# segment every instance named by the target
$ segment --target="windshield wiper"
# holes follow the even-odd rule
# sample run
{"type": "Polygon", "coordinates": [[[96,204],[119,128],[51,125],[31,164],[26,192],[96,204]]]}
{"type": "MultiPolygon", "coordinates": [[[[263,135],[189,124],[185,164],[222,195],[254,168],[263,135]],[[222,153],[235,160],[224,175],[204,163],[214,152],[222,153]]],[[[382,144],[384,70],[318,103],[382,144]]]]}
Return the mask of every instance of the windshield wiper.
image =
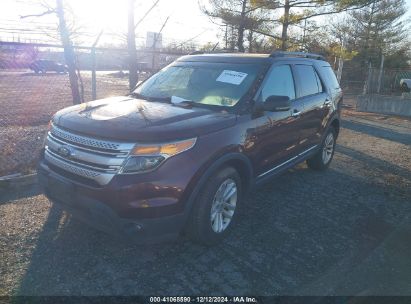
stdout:
{"type": "Polygon", "coordinates": [[[145,100],[150,100],[149,97],[143,95],[139,93],[133,92],[132,91],[129,95],[133,97],[145,100]]]}
{"type": "Polygon", "coordinates": [[[197,104],[195,101],[178,97],[177,96],[165,97],[151,97],[145,96],[139,93],[133,92],[129,94],[129,95],[133,97],[149,101],[153,101],[170,103],[170,104],[181,107],[191,107],[197,104]],[[174,102],[173,97],[178,100],[179,101],[175,101],[174,102]]]}
{"type": "Polygon", "coordinates": [[[165,102],[169,103],[170,102],[170,98],[168,97],[152,97],[143,95],[139,93],[133,92],[129,94],[129,95],[136,98],[141,99],[152,102],[154,101],[157,102],[165,102]]]}
{"type": "Polygon", "coordinates": [[[176,106],[185,107],[191,107],[195,105],[196,103],[195,101],[183,98],[176,96],[170,96],[172,97],[168,97],[169,102],[174,105],[176,106]]]}
{"type": "Polygon", "coordinates": [[[197,103],[195,101],[189,100],[184,100],[184,101],[177,103],[171,103],[175,106],[177,106],[185,108],[189,108],[195,106],[197,103]]]}

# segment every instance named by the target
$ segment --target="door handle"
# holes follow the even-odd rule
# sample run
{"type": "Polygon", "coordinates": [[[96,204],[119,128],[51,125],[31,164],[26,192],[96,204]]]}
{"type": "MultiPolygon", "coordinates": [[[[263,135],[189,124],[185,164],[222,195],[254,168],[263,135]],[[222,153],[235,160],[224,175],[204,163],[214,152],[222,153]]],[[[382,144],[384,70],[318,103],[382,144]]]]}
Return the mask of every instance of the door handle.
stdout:
{"type": "Polygon", "coordinates": [[[327,99],[326,99],[324,103],[324,106],[328,106],[327,107],[331,106],[332,102],[331,100],[327,99]]]}
{"type": "Polygon", "coordinates": [[[294,109],[291,115],[293,117],[297,118],[301,115],[301,111],[299,111],[295,109],[295,111],[294,109]]]}

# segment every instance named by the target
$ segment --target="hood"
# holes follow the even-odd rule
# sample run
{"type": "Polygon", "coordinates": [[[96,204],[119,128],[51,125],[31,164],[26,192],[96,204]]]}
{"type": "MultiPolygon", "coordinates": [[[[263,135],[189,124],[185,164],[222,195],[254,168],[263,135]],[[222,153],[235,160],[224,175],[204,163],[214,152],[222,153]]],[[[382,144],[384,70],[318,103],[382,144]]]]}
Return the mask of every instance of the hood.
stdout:
{"type": "Polygon", "coordinates": [[[135,141],[156,142],[194,137],[213,132],[234,125],[236,120],[235,114],[228,113],[225,111],[218,112],[198,107],[188,108],[184,108],[164,103],[147,101],[124,96],[120,96],[98,100],[66,108],[56,113],[53,119],[53,123],[63,128],[89,136],[107,138],[128,141],[135,141]]]}

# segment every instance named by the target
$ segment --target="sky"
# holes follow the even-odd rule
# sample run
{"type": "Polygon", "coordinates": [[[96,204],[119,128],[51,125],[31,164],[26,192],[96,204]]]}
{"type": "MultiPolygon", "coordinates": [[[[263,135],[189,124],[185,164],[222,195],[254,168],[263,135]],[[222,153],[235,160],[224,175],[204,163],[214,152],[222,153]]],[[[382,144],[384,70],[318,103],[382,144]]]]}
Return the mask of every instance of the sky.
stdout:
{"type": "MultiPolygon", "coordinates": [[[[164,42],[175,40],[182,42],[194,38],[192,42],[203,43],[218,41],[217,34],[220,28],[201,12],[197,0],[161,0],[158,4],[144,20],[136,30],[137,36],[137,42],[145,43],[146,31],[158,32],[167,18],[169,17],[166,25],[162,31],[164,42]]],[[[91,40],[102,30],[104,31],[101,41],[105,43],[114,42],[121,38],[121,34],[126,32],[127,26],[127,0],[66,0],[76,17],[76,24],[80,25],[82,30],[90,34],[91,40]]],[[[41,13],[45,9],[33,2],[41,2],[32,0],[0,0],[0,38],[16,36],[17,29],[31,29],[25,32],[35,38],[40,38],[39,34],[46,28],[54,25],[57,21],[54,15],[32,18],[19,19],[21,15],[41,13]]],[[[136,13],[136,22],[140,19],[155,0],[147,0],[141,1],[137,0],[136,13]]],[[[22,40],[29,35],[20,35],[22,40]]]]}
{"type": "MultiPolygon", "coordinates": [[[[144,44],[147,31],[158,32],[168,16],[168,21],[162,32],[164,44],[173,41],[183,42],[188,40],[198,44],[204,44],[208,42],[216,43],[219,39],[218,35],[222,33],[218,26],[202,13],[198,3],[204,3],[208,0],[162,0],[141,24],[137,29],[137,44],[144,44]]],[[[105,44],[114,44],[124,39],[122,34],[126,32],[127,22],[127,0],[65,0],[72,9],[76,17],[76,23],[84,34],[81,43],[86,45],[91,43],[100,31],[104,31],[100,43],[105,44]]],[[[38,4],[41,0],[0,0],[0,39],[17,39],[17,32],[24,33],[19,35],[22,41],[27,39],[50,40],[43,32],[50,32],[50,28],[53,28],[57,21],[54,15],[32,18],[19,19],[21,15],[41,13],[45,10],[38,4]]],[[[152,4],[155,0],[137,0],[136,13],[136,20],[139,20],[144,13],[152,4]]],[[[411,18],[411,0],[406,0],[408,7],[407,16],[411,18]]],[[[42,0],[52,2],[52,0],[42,0]]]]}

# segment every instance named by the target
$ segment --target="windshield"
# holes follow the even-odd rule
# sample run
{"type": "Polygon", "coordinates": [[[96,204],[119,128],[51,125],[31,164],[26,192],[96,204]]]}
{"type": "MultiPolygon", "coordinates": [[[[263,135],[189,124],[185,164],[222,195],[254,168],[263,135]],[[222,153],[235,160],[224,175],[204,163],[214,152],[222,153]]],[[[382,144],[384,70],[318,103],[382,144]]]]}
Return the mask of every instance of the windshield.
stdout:
{"type": "Polygon", "coordinates": [[[197,103],[210,105],[223,106],[234,106],[247,92],[256,78],[261,66],[254,64],[201,64],[200,63],[189,65],[174,65],[166,67],[138,87],[134,92],[147,98],[160,99],[176,97],[197,103]]]}

